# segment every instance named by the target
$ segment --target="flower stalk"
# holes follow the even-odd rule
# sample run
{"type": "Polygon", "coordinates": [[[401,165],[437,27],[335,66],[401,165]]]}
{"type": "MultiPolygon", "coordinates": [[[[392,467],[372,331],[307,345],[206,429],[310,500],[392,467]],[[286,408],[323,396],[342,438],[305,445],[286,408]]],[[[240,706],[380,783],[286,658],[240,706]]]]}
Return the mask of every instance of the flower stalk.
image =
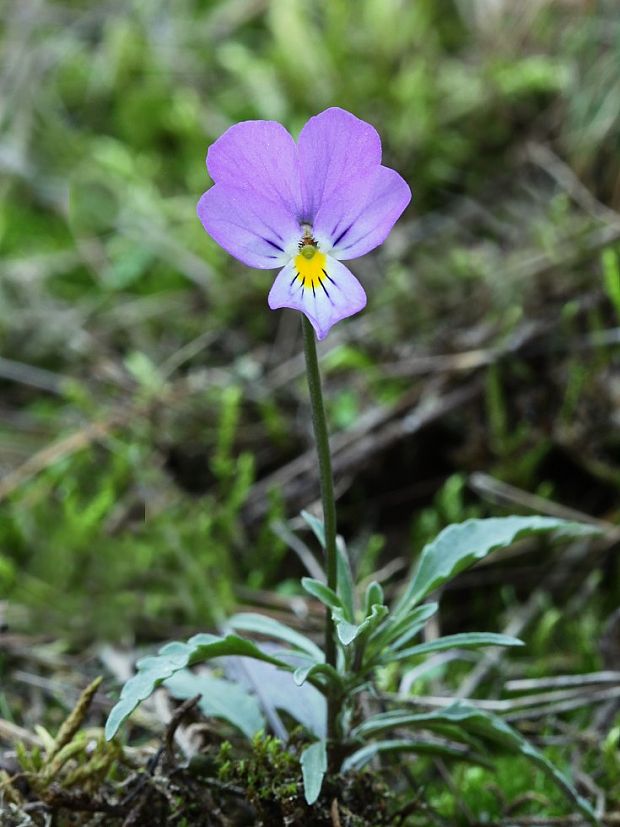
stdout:
{"type": "MultiPolygon", "coordinates": [[[[337,593],[336,511],[327,422],[323,400],[314,329],[306,316],[302,315],[303,336],[307,378],[312,414],[312,418],[319,468],[319,473],[324,525],[327,586],[337,593]]],[[[339,700],[331,691],[327,697],[327,738],[330,751],[334,748],[337,737],[339,706],[339,700]]],[[[331,610],[327,606],[326,611],[325,651],[326,663],[337,669],[337,654],[334,623],[331,614],[331,610]]]]}

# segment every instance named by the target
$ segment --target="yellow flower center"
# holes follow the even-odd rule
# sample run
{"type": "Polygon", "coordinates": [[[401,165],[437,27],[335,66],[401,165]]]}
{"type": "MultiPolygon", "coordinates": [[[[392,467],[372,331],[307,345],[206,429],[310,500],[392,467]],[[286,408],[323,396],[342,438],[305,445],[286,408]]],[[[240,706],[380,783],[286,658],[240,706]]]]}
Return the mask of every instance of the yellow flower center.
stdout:
{"type": "Polygon", "coordinates": [[[318,250],[313,244],[304,244],[295,258],[294,263],[296,274],[295,280],[299,280],[303,288],[306,288],[314,290],[322,285],[324,281],[328,278],[325,271],[326,263],[326,255],[318,250]]]}

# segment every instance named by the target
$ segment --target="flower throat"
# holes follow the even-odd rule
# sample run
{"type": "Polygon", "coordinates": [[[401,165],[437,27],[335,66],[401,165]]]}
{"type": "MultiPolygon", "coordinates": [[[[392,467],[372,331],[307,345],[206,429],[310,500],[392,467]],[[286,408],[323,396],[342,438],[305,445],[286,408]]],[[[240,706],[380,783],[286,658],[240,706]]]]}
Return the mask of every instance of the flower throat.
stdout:
{"type": "Polygon", "coordinates": [[[312,227],[308,224],[302,224],[303,235],[299,243],[299,252],[294,260],[295,275],[290,284],[298,282],[301,290],[311,289],[316,297],[316,289],[320,287],[328,297],[329,295],[325,282],[331,280],[326,271],[326,255],[320,251],[312,232],[312,227]]]}

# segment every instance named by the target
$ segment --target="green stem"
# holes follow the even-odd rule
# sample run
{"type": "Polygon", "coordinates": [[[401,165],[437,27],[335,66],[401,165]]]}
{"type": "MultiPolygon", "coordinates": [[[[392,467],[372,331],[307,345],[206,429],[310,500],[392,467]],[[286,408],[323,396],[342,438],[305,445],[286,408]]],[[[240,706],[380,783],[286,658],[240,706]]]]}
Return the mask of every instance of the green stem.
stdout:
{"type": "MultiPolygon", "coordinates": [[[[306,316],[302,314],[303,335],[307,377],[312,413],[312,418],[318,459],[325,537],[325,547],[327,578],[327,585],[333,590],[337,592],[336,512],[327,424],[323,400],[314,329],[306,316]]],[[[336,747],[339,700],[331,691],[327,697],[327,729],[328,749],[333,755],[336,747]]],[[[337,669],[337,656],[334,624],[331,615],[331,611],[327,607],[326,614],[325,651],[327,663],[337,669]]]]}

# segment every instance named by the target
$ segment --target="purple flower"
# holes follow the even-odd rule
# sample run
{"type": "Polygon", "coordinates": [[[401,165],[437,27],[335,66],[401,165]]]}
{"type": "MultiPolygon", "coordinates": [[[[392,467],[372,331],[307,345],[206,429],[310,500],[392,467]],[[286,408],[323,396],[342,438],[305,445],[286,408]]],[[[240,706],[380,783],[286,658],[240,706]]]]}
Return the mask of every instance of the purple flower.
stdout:
{"type": "Polygon", "coordinates": [[[366,293],[357,279],[341,261],[362,256],[382,243],[411,199],[410,188],[397,172],[381,165],[381,141],[376,129],[343,109],[331,108],[310,119],[302,129],[297,144],[283,126],[273,121],[246,121],[230,127],[209,149],[206,166],[215,185],[201,197],[196,211],[206,231],[227,251],[248,266],[264,269],[282,267],[273,284],[267,300],[271,309],[286,307],[303,311],[313,325],[319,339],[323,339],[335,323],[360,311],[366,305],[366,293]]]}

